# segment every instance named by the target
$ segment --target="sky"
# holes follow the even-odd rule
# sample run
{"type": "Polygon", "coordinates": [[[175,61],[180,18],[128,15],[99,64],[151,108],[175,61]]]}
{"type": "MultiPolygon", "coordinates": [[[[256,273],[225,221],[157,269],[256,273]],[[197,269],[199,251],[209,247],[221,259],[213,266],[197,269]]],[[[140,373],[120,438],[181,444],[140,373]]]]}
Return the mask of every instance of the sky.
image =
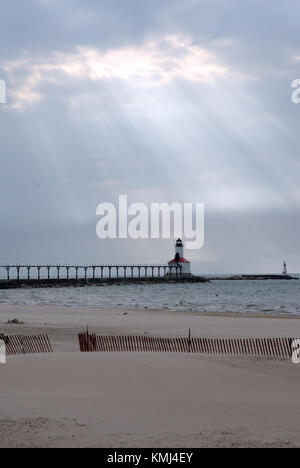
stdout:
{"type": "Polygon", "coordinates": [[[0,175],[0,264],[11,263],[166,263],[174,254],[174,239],[99,239],[96,234],[96,207],[101,202],[117,203],[119,194],[127,194],[129,202],[160,203],[205,203],[205,243],[201,249],[185,251],[185,257],[191,260],[193,273],[281,273],[283,261],[287,261],[289,271],[300,272],[300,131],[300,105],[291,101],[291,82],[300,77],[300,5],[298,1],[222,0],[11,0],[1,4],[0,53],[0,78],[6,82],[7,102],[0,105],[1,170],[0,175]]]}

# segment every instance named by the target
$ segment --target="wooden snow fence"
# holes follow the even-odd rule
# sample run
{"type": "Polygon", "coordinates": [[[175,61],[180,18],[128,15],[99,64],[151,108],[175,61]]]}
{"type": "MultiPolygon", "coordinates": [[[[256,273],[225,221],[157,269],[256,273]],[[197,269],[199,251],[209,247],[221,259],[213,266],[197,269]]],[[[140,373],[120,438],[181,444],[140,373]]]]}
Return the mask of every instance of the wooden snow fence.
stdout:
{"type": "Polygon", "coordinates": [[[236,338],[172,338],[160,337],[138,336],[114,335],[98,335],[91,333],[79,333],[79,344],[81,352],[150,352],[191,353],[209,355],[239,356],[252,357],[279,358],[291,358],[292,352],[291,346],[294,338],[244,338],[240,339],[236,338]]]}
{"type": "Polygon", "coordinates": [[[53,352],[51,344],[49,339],[47,335],[25,336],[27,335],[8,335],[0,334],[0,338],[5,344],[5,354],[8,355],[36,354],[41,353],[51,353],[53,352]]]}

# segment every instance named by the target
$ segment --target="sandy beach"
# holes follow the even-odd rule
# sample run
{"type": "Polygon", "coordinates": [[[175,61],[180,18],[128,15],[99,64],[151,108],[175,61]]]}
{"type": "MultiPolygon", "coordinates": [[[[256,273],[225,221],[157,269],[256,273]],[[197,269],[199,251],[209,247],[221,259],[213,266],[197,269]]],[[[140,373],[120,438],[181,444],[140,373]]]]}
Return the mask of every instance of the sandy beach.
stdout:
{"type": "Polygon", "coordinates": [[[198,447],[216,446],[223,447],[257,447],[300,446],[299,421],[299,368],[288,362],[265,361],[237,359],[209,359],[184,355],[90,354],[64,353],[55,355],[10,358],[8,364],[1,367],[1,426],[0,447],[198,447]]]}
{"type": "Polygon", "coordinates": [[[272,360],[248,358],[217,358],[183,354],[79,353],[77,334],[88,325],[93,332],[104,334],[142,334],[172,336],[184,336],[190,327],[194,336],[260,337],[265,336],[300,336],[300,320],[296,317],[285,317],[226,315],[209,315],[187,311],[114,309],[90,307],[19,306],[0,304],[1,332],[30,334],[47,333],[53,345],[54,354],[8,357],[7,365],[1,365],[0,395],[0,447],[221,447],[292,447],[300,445],[300,411],[298,402],[300,385],[300,367],[287,360],[272,360]],[[25,324],[8,326],[7,321],[16,318],[25,324]]]}

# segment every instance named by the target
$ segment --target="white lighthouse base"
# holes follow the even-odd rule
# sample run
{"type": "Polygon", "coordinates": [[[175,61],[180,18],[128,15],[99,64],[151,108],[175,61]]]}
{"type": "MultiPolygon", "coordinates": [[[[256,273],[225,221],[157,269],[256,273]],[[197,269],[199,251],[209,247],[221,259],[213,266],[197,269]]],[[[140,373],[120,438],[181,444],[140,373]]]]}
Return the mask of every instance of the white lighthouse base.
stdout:
{"type": "Polygon", "coordinates": [[[169,269],[167,275],[170,276],[190,276],[192,275],[190,269],[190,263],[177,263],[169,262],[169,269]],[[178,267],[176,270],[176,266],[178,266],[178,267]],[[176,271],[177,269],[177,273],[176,271]]]}

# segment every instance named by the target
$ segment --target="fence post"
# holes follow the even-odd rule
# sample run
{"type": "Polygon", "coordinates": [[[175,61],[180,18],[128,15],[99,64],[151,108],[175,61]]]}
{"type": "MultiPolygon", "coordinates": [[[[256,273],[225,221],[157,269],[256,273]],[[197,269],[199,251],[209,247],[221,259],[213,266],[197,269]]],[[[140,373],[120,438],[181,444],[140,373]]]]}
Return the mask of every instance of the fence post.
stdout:
{"type": "Polygon", "coordinates": [[[90,351],[89,346],[89,334],[88,325],[86,328],[86,351],[90,351]]]}

